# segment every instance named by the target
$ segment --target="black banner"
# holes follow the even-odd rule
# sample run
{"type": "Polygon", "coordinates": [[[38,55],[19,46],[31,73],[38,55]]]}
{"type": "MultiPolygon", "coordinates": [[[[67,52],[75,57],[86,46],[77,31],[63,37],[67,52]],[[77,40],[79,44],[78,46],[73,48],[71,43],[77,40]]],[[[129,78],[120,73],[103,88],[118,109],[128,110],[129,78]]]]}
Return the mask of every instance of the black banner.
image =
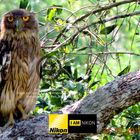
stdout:
{"type": "Polygon", "coordinates": [[[97,118],[95,114],[68,114],[68,133],[97,133],[97,118]]]}

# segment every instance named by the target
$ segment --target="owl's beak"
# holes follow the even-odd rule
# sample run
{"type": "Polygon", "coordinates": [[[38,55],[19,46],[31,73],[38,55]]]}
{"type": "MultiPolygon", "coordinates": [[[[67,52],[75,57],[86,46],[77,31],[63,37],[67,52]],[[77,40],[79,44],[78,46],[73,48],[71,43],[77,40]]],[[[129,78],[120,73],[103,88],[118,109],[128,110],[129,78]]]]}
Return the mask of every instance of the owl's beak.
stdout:
{"type": "Polygon", "coordinates": [[[21,30],[22,30],[22,21],[19,19],[18,18],[15,22],[15,28],[17,32],[21,30]]]}

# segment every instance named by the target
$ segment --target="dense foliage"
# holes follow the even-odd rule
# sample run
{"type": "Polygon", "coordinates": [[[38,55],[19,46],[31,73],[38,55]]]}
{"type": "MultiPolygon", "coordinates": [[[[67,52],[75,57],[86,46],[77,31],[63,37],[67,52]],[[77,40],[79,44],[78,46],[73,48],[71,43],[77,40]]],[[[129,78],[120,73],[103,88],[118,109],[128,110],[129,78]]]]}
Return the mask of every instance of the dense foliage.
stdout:
{"type": "MultiPolygon", "coordinates": [[[[135,70],[139,69],[140,57],[140,34],[139,22],[140,6],[137,1],[131,0],[104,0],[89,0],[85,1],[81,0],[65,0],[57,1],[37,0],[33,1],[25,0],[17,0],[13,1],[5,0],[0,0],[0,16],[7,11],[18,7],[27,9],[36,12],[39,20],[40,32],[40,39],[42,43],[42,81],[40,87],[40,93],[39,95],[36,109],[33,113],[35,114],[45,112],[50,112],[55,111],[64,106],[72,103],[83,98],[88,94],[92,94],[98,88],[113,80],[114,78],[135,70]]],[[[99,136],[100,139],[119,139],[123,138],[127,140],[139,138],[138,132],[140,123],[140,104],[131,107],[114,117],[114,119],[110,121],[108,128],[112,129],[106,133],[99,136]]]]}

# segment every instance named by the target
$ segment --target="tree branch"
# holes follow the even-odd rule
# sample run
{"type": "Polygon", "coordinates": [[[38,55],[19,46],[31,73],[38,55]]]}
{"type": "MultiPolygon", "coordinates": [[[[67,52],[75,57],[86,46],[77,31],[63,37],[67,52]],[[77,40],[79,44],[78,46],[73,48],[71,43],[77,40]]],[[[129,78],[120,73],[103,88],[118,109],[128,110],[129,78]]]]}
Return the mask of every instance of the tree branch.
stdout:
{"type": "Polygon", "coordinates": [[[120,54],[129,55],[140,56],[140,54],[132,52],[118,52],[120,51],[116,52],[111,52],[113,51],[109,52],[99,52],[85,53],[65,53],[68,54],[83,55],[94,55],[98,56],[99,55],[103,55],[116,54],[120,54]]]}
{"type": "MultiPolygon", "coordinates": [[[[124,109],[139,102],[140,100],[140,70],[137,71],[132,73],[128,74],[117,78],[113,81],[100,88],[93,93],[89,95],[77,102],[71,105],[69,105],[63,108],[59,111],[56,113],[64,113],[71,114],[69,113],[84,114],[97,114],[98,127],[97,125],[98,134],[99,133],[101,133],[106,126],[113,117],[115,115],[119,113],[124,109]]],[[[14,124],[16,125],[12,128],[9,128],[0,134],[0,140],[11,140],[21,138],[23,138],[27,140],[29,139],[40,140],[38,139],[45,140],[50,140],[54,139],[63,138],[62,139],[70,137],[70,134],[66,135],[49,135],[48,132],[48,115],[43,114],[45,115],[40,115],[34,118],[14,124]]],[[[76,139],[77,138],[82,136],[80,134],[79,134],[75,134],[76,139]]],[[[83,136],[88,134],[86,134],[82,135],[83,136]]],[[[68,138],[71,139],[75,139],[73,138],[68,138]]]]}

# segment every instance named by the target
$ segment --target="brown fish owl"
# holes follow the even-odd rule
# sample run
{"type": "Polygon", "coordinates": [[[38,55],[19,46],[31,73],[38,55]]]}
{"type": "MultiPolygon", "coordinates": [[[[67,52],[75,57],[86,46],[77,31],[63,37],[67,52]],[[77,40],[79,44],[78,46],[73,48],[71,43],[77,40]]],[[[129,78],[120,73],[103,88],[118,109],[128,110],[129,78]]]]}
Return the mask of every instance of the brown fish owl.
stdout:
{"type": "Polygon", "coordinates": [[[16,117],[17,110],[21,114],[23,119],[25,119],[30,111],[34,108],[37,97],[39,86],[40,79],[39,74],[40,47],[40,44],[38,34],[38,23],[35,17],[35,14],[31,12],[22,9],[18,9],[9,12],[4,15],[1,22],[0,39],[0,115],[5,118],[7,119],[7,125],[13,124],[15,122],[14,117],[15,115],[16,117]]]}

